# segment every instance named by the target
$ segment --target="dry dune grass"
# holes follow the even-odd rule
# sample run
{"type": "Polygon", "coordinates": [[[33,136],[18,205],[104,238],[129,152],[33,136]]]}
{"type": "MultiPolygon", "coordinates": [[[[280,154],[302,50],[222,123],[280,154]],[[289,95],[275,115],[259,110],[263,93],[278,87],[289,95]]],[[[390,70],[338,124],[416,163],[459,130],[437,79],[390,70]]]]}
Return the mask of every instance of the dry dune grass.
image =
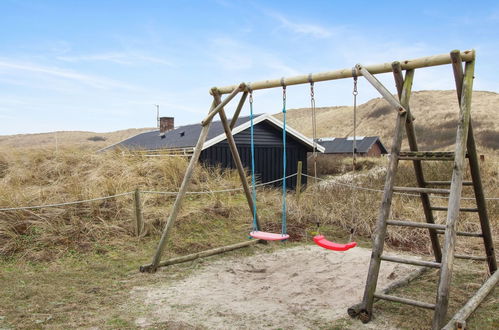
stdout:
{"type": "MultiPolygon", "coordinates": [[[[144,190],[178,191],[187,163],[183,158],[149,158],[126,152],[94,153],[95,146],[107,145],[133,133],[129,130],[109,134],[107,141],[89,141],[87,135],[96,136],[92,133],[67,132],[71,135],[57,151],[49,140],[49,147],[41,148],[34,141],[42,143],[44,138],[54,138],[48,135],[0,137],[0,208],[55,203],[87,199],[132,191],[137,187],[144,190]],[[20,148],[24,145],[32,145],[32,149],[20,148]]],[[[37,259],[50,258],[71,249],[85,250],[94,248],[103,242],[117,242],[134,239],[134,212],[131,194],[110,199],[69,206],[19,211],[0,211],[0,256],[10,256],[18,254],[37,259]]],[[[292,193],[288,198],[289,233],[296,240],[307,239],[316,232],[315,222],[321,220],[321,231],[329,236],[345,240],[348,232],[353,228],[358,235],[367,238],[372,235],[381,197],[379,192],[361,190],[357,191],[343,185],[310,183],[299,202],[292,193]]],[[[169,249],[178,253],[198,251],[245,237],[251,222],[242,192],[221,194],[189,195],[186,199],[170,244],[169,249]]],[[[450,149],[454,141],[457,112],[457,101],[454,91],[420,91],[413,94],[411,102],[422,149],[450,149]]],[[[488,152],[482,169],[486,195],[499,198],[499,158],[493,154],[498,146],[497,111],[493,111],[499,104],[499,94],[488,92],[474,92],[473,116],[480,153],[488,152]]],[[[384,143],[389,145],[393,128],[394,114],[382,99],[375,99],[359,106],[359,135],[380,135],[384,143]]],[[[347,107],[318,108],[318,136],[346,136],[351,134],[351,108],[347,107]]],[[[146,234],[156,237],[163,225],[174,199],[172,195],[142,194],[146,234]]],[[[210,191],[241,186],[235,171],[198,167],[190,190],[210,191]]],[[[281,209],[281,192],[273,188],[260,189],[258,197],[259,213],[266,230],[278,231],[280,227],[281,209]]],[[[410,250],[429,252],[427,233],[423,230],[396,228],[389,231],[388,243],[410,250]]],[[[382,159],[362,159],[356,184],[373,189],[382,189],[385,173],[382,169],[386,160],[382,159]]],[[[392,217],[424,221],[419,199],[407,196],[398,196],[393,200],[392,217]]],[[[306,134],[311,135],[310,115],[308,109],[289,110],[289,124],[306,134]]],[[[427,180],[449,180],[451,171],[450,164],[430,163],[425,165],[427,180]]],[[[330,165],[334,167],[332,180],[341,183],[352,184],[348,158],[330,165]]],[[[413,170],[409,162],[400,166],[398,185],[414,186],[413,170]]],[[[478,230],[476,214],[461,214],[460,229],[472,231],[478,230]]],[[[497,234],[499,214],[499,200],[488,202],[490,217],[497,234]]],[[[445,211],[437,214],[437,222],[445,222],[445,211]]],[[[446,199],[433,199],[435,205],[446,205],[446,199]]],[[[464,194],[471,196],[471,188],[464,188],[464,194]]],[[[473,202],[465,200],[464,205],[473,206],[473,202]]],[[[478,246],[475,238],[472,249],[478,246]]]]}
{"type": "Polygon", "coordinates": [[[53,148],[60,147],[65,148],[78,146],[79,147],[87,147],[99,149],[145,131],[151,130],[153,128],[140,128],[138,129],[128,129],[105,133],[99,133],[83,131],[60,131],[56,132],[32,134],[0,135],[0,148],[31,148],[35,147],[42,148],[53,148]]]}
{"type": "MultiPolygon", "coordinates": [[[[20,206],[40,205],[89,199],[132,191],[137,187],[143,189],[167,191],[177,191],[186,167],[186,160],[179,158],[144,158],[138,155],[115,152],[97,154],[85,149],[73,148],[59,151],[39,149],[0,153],[0,208],[20,206]]],[[[28,251],[32,254],[51,254],[76,248],[86,249],[96,242],[104,242],[111,238],[120,238],[133,236],[134,231],[132,195],[104,200],[68,206],[17,211],[0,211],[0,254],[4,256],[28,251]]],[[[234,187],[236,183],[232,171],[222,173],[219,169],[200,169],[195,174],[191,190],[210,190],[217,186],[234,187]]],[[[165,207],[170,206],[171,197],[160,195],[143,195],[143,201],[146,205],[146,217],[149,233],[154,233],[164,218],[165,207]]]]}
{"type": "MultiPolygon", "coordinates": [[[[458,107],[456,92],[449,89],[449,91],[419,91],[413,92],[410,102],[411,111],[416,119],[415,124],[419,144],[422,150],[450,150],[455,142],[455,133],[457,125],[458,107]]],[[[472,101],[472,115],[477,142],[481,147],[495,150],[499,149],[499,129],[498,125],[499,119],[499,94],[492,92],[474,91],[472,101]]],[[[376,98],[358,106],[358,124],[357,135],[364,136],[381,136],[382,141],[388,148],[391,144],[396,117],[395,112],[390,108],[387,102],[380,98],[376,98]]],[[[319,137],[343,137],[352,135],[352,107],[346,106],[317,108],[317,131],[319,137]]],[[[312,136],[312,122],[311,114],[308,108],[294,109],[288,111],[288,119],[289,125],[308,136],[312,136]]],[[[280,114],[275,116],[280,118],[280,114]]]]}
{"type": "MultiPolygon", "coordinates": [[[[186,160],[181,158],[147,158],[129,153],[113,152],[97,154],[85,149],[72,148],[67,150],[35,150],[0,153],[0,208],[5,207],[46,204],[86,199],[132,191],[137,187],[144,190],[177,191],[186,167],[186,160]]],[[[85,251],[98,249],[100,244],[114,244],[134,240],[134,214],[132,195],[69,206],[20,211],[0,211],[0,254],[4,257],[16,255],[38,260],[50,259],[71,250],[85,251]]],[[[361,241],[372,236],[381,198],[380,192],[353,190],[347,186],[327,183],[311,184],[298,201],[293,193],[288,194],[288,230],[293,240],[308,240],[316,231],[316,221],[321,221],[321,232],[334,239],[346,240],[348,231],[353,228],[361,241]]],[[[185,201],[168,249],[174,253],[194,252],[226,243],[233,243],[246,236],[251,224],[251,218],[243,195],[240,191],[221,194],[189,195],[185,201]]],[[[190,191],[210,191],[241,186],[236,171],[197,167],[190,191]]],[[[157,236],[171,207],[174,196],[142,194],[143,209],[147,235],[157,236]]],[[[259,214],[264,223],[264,230],[280,231],[281,193],[277,188],[260,189],[258,196],[259,214]]],[[[390,229],[388,243],[407,250],[429,252],[427,233],[423,230],[390,229]]],[[[394,197],[392,213],[395,218],[424,221],[419,199],[406,196],[394,197]]],[[[384,163],[385,159],[371,159],[368,166],[357,175],[356,184],[369,188],[382,189],[385,172],[376,167],[384,163]]],[[[499,196],[499,180],[497,163],[487,161],[483,166],[483,174],[487,196],[499,196]]],[[[429,178],[436,180],[449,180],[450,172],[449,164],[429,164],[426,169],[429,178]]],[[[399,185],[414,185],[413,167],[402,165],[399,174],[399,185]]],[[[478,229],[476,215],[463,213],[460,222],[460,229],[474,231],[478,229]]],[[[489,204],[490,217],[496,229],[499,224],[499,204],[492,200],[489,204]]],[[[335,182],[350,184],[352,179],[348,174],[332,178],[335,182]]],[[[438,223],[446,220],[443,212],[437,216],[438,223]]],[[[444,199],[435,205],[445,205],[444,199]]],[[[470,190],[466,188],[465,193],[470,197],[470,190]]]]}

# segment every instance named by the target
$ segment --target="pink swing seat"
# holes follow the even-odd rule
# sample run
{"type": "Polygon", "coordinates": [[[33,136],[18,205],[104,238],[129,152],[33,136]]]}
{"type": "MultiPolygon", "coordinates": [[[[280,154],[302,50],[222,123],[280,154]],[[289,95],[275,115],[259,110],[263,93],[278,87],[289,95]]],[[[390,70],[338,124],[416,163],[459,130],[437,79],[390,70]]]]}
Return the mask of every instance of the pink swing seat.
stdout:
{"type": "Polygon", "coordinates": [[[345,244],[340,244],[329,241],[322,235],[318,235],[313,238],[313,239],[316,244],[322,247],[330,250],[339,251],[346,251],[358,245],[356,242],[352,242],[345,244]]]}
{"type": "Polygon", "coordinates": [[[253,231],[249,233],[252,238],[259,239],[268,241],[272,241],[285,240],[289,238],[289,234],[272,233],[260,231],[253,231]]]}

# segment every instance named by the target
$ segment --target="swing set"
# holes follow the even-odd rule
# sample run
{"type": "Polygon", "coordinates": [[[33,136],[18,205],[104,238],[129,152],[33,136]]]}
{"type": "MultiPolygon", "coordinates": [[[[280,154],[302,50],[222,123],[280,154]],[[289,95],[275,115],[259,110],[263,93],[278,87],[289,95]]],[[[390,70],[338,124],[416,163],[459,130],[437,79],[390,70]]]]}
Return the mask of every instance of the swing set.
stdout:
{"type": "MultiPolygon", "coordinates": [[[[354,78],[354,126],[353,167],[355,172],[356,140],[355,142],[357,77],[362,76],[376,89],[395,111],[397,117],[381,205],[374,233],[371,259],[362,302],[348,309],[349,316],[360,318],[364,322],[370,321],[375,300],[386,300],[434,310],[432,329],[452,329],[455,321],[462,324],[499,281],[499,276],[492,237],[481,180],[478,160],[471,122],[471,101],[475,60],[475,51],[454,51],[450,53],[403,61],[365,66],[358,64],[353,68],[236,85],[211,88],[210,93],[214,98],[207,116],[201,123],[202,129],[180,188],[151,264],[140,266],[141,272],[154,272],[160,267],[189,261],[249,246],[253,244],[270,240],[284,241],[290,237],[286,232],[286,86],[310,83],[313,124],[314,159],[316,158],[316,136],[314,83],[347,78],[354,78]],[[203,146],[208,134],[212,120],[216,115],[220,117],[253,219],[250,235],[254,239],[163,261],[161,257],[171,230],[177,217],[203,146]],[[283,147],[282,222],[281,233],[262,232],[257,212],[253,131],[253,91],[281,87],[283,92],[283,147]],[[418,150],[413,118],[409,106],[409,102],[415,69],[452,64],[460,110],[454,152],[431,152],[418,150]],[[478,258],[487,262],[491,276],[463,308],[445,325],[454,258],[475,259],[479,257],[455,254],[456,236],[482,237],[486,256],[478,258]],[[436,304],[389,295],[385,291],[377,292],[376,288],[381,261],[401,263],[439,269],[439,277],[436,304]],[[427,229],[431,240],[435,261],[428,261],[385,255],[383,249],[388,225],[427,229]],[[249,95],[251,118],[252,181],[251,190],[231,132],[249,95]],[[389,219],[392,198],[395,191],[420,195],[426,222],[389,219]],[[422,161],[453,161],[451,181],[430,181],[424,177],[422,161]],[[412,161],[418,187],[395,187],[395,180],[398,164],[402,160],[412,161]],[[481,233],[457,232],[459,212],[476,212],[479,217],[481,233]],[[462,185],[473,186],[477,208],[460,208],[462,185]],[[392,72],[395,82],[398,98],[393,95],[374,75],[392,72]],[[242,91],[241,97],[231,121],[227,119],[224,107],[242,91]],[[448,195],[448,206],[432,206],[428,197],[433,194],[448,195]],[[436,224],[433,211],[447,211],[446,224],[436,224]],[[468,159],[472,181],[463,181],[465,159],[468,159]],[[403,137],[408,139],[409,151],[401,151],[403,137]],[[438,235],[445,235],[442,244],[438,235]],[[438,186],[450,187],[445,190],[438,186]],[[228,95],[222,100],[224,94],[228,95]]],[[[329,241],[319,233],[314,238],[315,243],[324,248],[339,251],[345,251],[355,246],[355,242],[340,244],[329,241]]],[[[352,201],[352,221],[354,219],[355,197],[352,201]]],[[[316,178],[316,164],[314,160],[314,167],[316,178]]]]}

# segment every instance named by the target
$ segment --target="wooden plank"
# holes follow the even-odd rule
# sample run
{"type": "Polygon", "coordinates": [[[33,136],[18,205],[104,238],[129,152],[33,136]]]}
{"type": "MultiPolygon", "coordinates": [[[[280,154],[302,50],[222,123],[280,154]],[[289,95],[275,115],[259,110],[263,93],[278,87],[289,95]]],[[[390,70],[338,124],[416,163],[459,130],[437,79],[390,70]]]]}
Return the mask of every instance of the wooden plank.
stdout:
{"type": "MultiPolygon", "coordinates": [[[[490,272],[492,273],[497,270],[497,262],[495,254],[492,233],[488,216],[487,207],[481,179],[480,171],[472,124],[470,115],[470,120],[468,133],[467,148],[468,149],[470,170],[474,189],[476,202],[478,210],[486,255],[490,272]]],[[[463,70],[461,62],[460,63],[461,57],[459,51],[452,51],[450,55],[451,57],[455,80],[458,99],[458,102],[461,103],[463,87],[463,70]]]]}
{"type": "MultiPolygon", "coordinates": [[[[239,92],[243,90],[246,86],[243,82],[241,84],[234,88],[234,90],[222,101],[212,110],[211,110],[207,116],[201,123],[202,126],[204,126],[211,122],[211,121],[215,115],[229,103],[239,92]]],[[[217,95],[216,91],[212,90],[211,94],[213,95],[217,95]]]]}
{"type": "Polygon", "coordinates": [[[395,302],[401,303],[418,307],[428,309],[435,309],[435,304],[432,304],[418,301],[406,298],[398,297],[395,296],[378,293],[374,295],[376,298],[395,302]]]}
{"type": "Polygon", "coordinates": [[[403,258],[394,256],[383,255],[379,258],[382,260],[391,262],[407,264],[419,266],[434,268],[440,268],[441,264],[436,262],[427,261],[412,259],[403,258]]]}
{"type": "MultiPolygon", "coordinates": [[[[243,188],[252,216],[255,211],[254,203],[249,185],[247,181],[246,173],[241,161],[233,135],[224,110],[223,108],[219,110],[219,114],[227,139],[228,144],[238,172],[243,188]]],[[[216,103],[221,102],[221,95],[216,93],[213,95],[216,103]]],[[[256,222],[257,230],[261,228],[259,220],[256,214],[256,222]]]]}
{"type": "Polygon", "coordinates": [[[241,111],[244,105],[246,99],[248,95],[248,91],[245,91],[241,97],[233,117],[230,123],[230,129],[233,130],[233,128],[234,128],[241,111]]]}
{"type": "Polygon", "coordinates": [[[435,194],[449,194],[451,190],[447,189],[430,188],[410,187],[395,187],[393,188],[395,192],[412,193],[416,193],[435,194]]]}
{"type": "MultiPolygon", "coordinates": [[[[483,237],[482,233],[476,232],[468,232],[456,231],[456,235],[458,236],[471,237],[483,237]]],[[[437,234],[441,235],[445,234],[445,231],[441,230],[437,230],[437,234]]]]}
{"type": "MultiPolygon", "coordinates": [[[[195,260],[197,259],[215,255],[242,248],[250,246],[254,244],[259,243],[259,240],[249,240],[247,241],[230,245],[203,251],[196,253],[174,258],[164,261],[160,262],[157,267],[163,267],[195,260]]],[[[146,269],[152,265],[148,265],[146,266],[142,266],[140,270],[142,272],[149,271],[146,269]]]]}
{"type": "Polygon", "coordinates": [[[470,298],[466,304],[459,310],[443,328],[443,330],[449,330],[454,329],[457,322],[463,324],[469,317],[478,307],[481,303],[493,290],[499,281],[499,272],[495,272],[492,276],[490,276],[475,294],[472,298],[470,298]]]}
{"type": "MultiPolygon", "coordinates": [[[[476,208],[460,208],[459,211],[462,212],[478,212],[478,209],[476,208]]],[[[436,211],[446,211],[448,210],[447,207],[431,207],[431,210],[436,211]]]]}
{"type": "Polygon", "coordinates": [[[401,104],[383,84],[366,69],[366,68],[359,64],[357,64],[355,68],[359,71],[366,80],[374,87],[391,106],[399,112],[406,112],[406,110],[401,104]]]}
{"type": "MultiPolygon", "coordinates": [[[[151,264],[140,268],[142,272],[148,272],[152,273],[156,272],[158,266],[161,259],[162,254],[165,247],[171,230],[179,212],[185,195],[187,191],[191,178],[198,161],[205,141],[208,134],[211,122],[211,118],[202,128],[201,132],[192,156],[183,179],[179,192],[176,197],[171,213],[163,230],[162,235],[157,248],[151,264]]],[[[217,106],[214,100],[210,109],[212,110],[217,106]]]]}
{"type": "Polygon", "coordinates": [[[434,330],[440,329],[444,326],[448,307],[449,295],[455,250],[456,232],[456,226],[459,215],[460,202],[462,190],[463,172],[466,153],[469,124],[470,118],[473,80],[475,61],[466,62],[466,67],[463,82],[462,95],[460,105],[460,110],[455,148],[455,157],[448,206],[446,226],[447,226],[444,237],[445,243],[442,258],[442,265],[439,279],[436,308],[432,326],[434,330]]]}
{"type": "Polygon", "coordinates": [[[436,224],[432,223],[414,222],[410,221],[394,220],[388,220],[387,223],[389,225],[413,227],[432,229],[441,229],[441,230],[445,229],[445,225],[436,224]]]}
{"type": "MultiPolygon", "coordinates": [[[[302,84],[309,84],[310,80],[316,82],[340,79],[349,78],[353,77],[352,68],[346,68],[338,70],[316,73],[311,75],[307,74],[291,77],[272,79],[248,83],[252,90],[282,87],[282,83],[287,86],[302,84]]],[[[407,70],[449,64],[451,63],[451,59],[448,53],[439,55],[431,56],[408,60],[400,60],[402,70],[407,70]]],[[[392,63],[383,63],[381,64],[369,65],[365,68],[373,74],[387,73],[392,72],[392,63]]],[[[467,62],[474,60],[475,56],[474,51],[468,50],[461,53],[462,60],[467,62]]],[[[236,86],[232,85],[230,86],[219,87],[215,89],[220,93],[225,94],[232,92],[236,86]]]]}
{"type": "MultiPolygon", "coordinates": [[[[451,184],[451,182],[449,181],[425,181],[426,184],[429,185],[447,186],[450,186],[451,184]]],[[[473,182],[469,181],[463,181],[462,185],[465,186],[472,186],[473,184],[473,182]]]]}
{"type": "Polygon", "coordinates": [[[463,255],[455,254],[454,258],[455,257],[457,259],[464,259],[480,261],[486,261],[487,259],[486,257],[476,256],[467,255],[463,255]]]}

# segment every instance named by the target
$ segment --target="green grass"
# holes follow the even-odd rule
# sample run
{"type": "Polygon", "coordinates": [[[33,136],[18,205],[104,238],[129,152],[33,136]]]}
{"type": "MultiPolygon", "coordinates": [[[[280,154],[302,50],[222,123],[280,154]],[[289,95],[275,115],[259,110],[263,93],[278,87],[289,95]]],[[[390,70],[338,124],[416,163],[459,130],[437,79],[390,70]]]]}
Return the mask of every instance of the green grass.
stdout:
{"type": "MultiPolygon", "coordinates": [[[[163,284],[183,278],[195,272],[202,264],[223,258],[228,255],[241,257],[257,253],[268,253],[279,249],[293,247],[302,243],[259,245],[188,263],[172,266],[153,275],[138,273],[138,265],[149,262],[157,241],[157,236],[139,241],[132,241],[118,246],[100,245],[99,252],[86,253],[70,252],[59,259],[47,262],[28,262],[14,258],[0,263],[0,285],[3,289],[0,298],[0,327],[25,328],[54,328],[93,327],[112,329],[135,328],[134,321],[144,313],[144,307],[136,302],[130,304],[130,292],[134,287],[163,284]]],[[[412,329],[415,323],[425,328],[431,324],[432,312],[400,304],[382,301],[375,304],[374,315],[376,323],[389,324],[401,329],[412,329]]],[[[449,315],[458,309],[478,287],[484,278],[484,266],[478,263],[459,262],[453,283],[449,315]]],[[[479,309],[468,321],[469,329],[493,329],[499,326],[499,293],[495,292],[487,298],[479,309]]],[[[397,290],[393,294],[425,301],[432,301],[435,293],[436,273],[432,272],[423,276],[406,287],[397,290]]],[[[359,327],[360,321],[346,317],[331,324],[318,320],[314,327],[321,329],[354,329],[359,327]]],[[[169,328],[168,324],[157,324],[157,328],[169,328]]],[[[184,328],[189,328],[188,323],[184,328]]]]}

